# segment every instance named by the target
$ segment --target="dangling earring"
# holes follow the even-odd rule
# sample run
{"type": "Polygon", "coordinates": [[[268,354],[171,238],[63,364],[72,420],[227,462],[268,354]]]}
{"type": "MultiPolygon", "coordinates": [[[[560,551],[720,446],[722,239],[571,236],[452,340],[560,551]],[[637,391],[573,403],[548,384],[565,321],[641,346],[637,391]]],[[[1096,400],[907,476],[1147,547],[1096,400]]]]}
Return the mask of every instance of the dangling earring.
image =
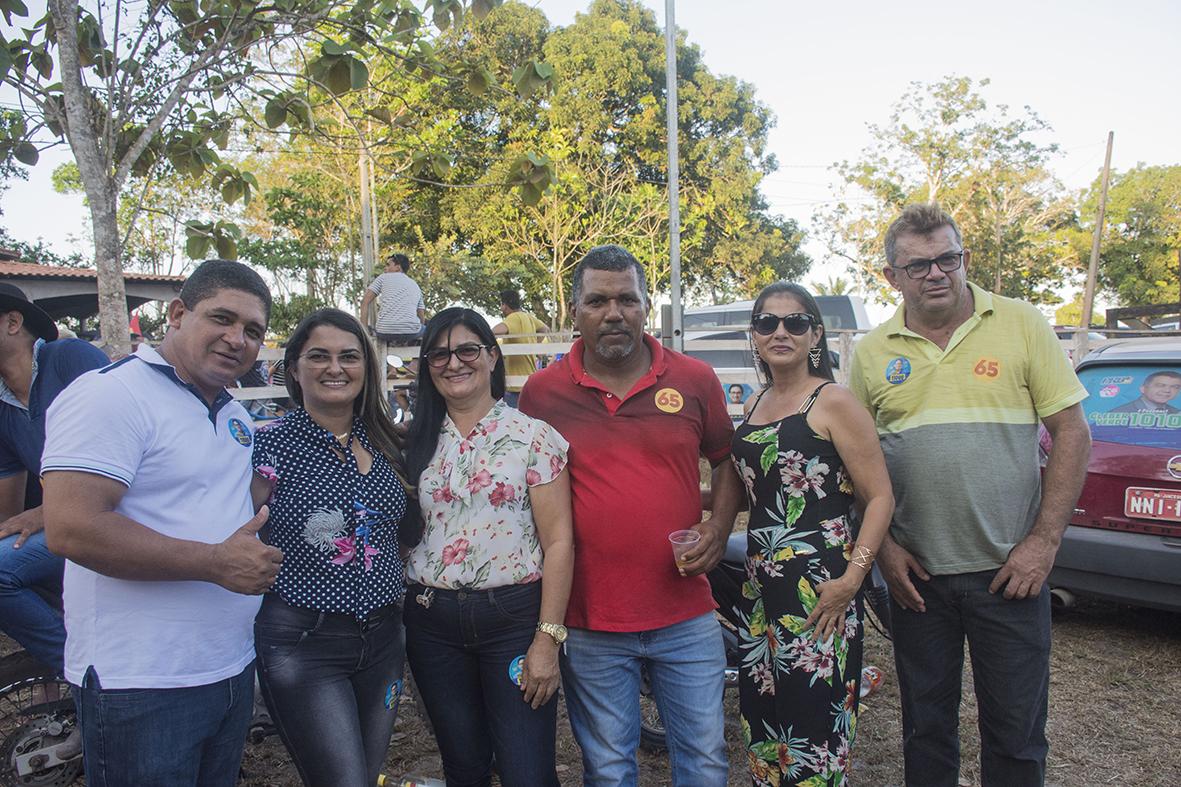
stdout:
{"type": "Polygon", "coordinates": [[[820,346],[813,346],[808,352],[809,360],[813,368],[818,370],[820,368],[821,356],[822,352],[820,346]]]}
{"type": "Polygon", "coordinates": [[[751,350],[752,358],[757,380],[761,386],[765,387],[767,384],[764,378],[763,368],[761,363],[761,359],[753,343],[753,339],[751,339],[751,350]]]}

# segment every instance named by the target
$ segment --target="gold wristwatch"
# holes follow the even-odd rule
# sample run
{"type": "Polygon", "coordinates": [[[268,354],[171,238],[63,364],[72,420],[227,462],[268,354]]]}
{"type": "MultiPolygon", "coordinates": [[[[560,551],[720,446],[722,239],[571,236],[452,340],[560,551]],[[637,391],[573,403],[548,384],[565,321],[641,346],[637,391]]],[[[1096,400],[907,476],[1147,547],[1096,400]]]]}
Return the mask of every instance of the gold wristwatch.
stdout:
{"type": "Polygon", "coordinates": [[[537,625],[536,630],[544,633],[548,635],[554,640],[557,645],[563,644],[567,638],[568,634],[567,628],[564,625],[555,623],[539,622],[537,625]]]}

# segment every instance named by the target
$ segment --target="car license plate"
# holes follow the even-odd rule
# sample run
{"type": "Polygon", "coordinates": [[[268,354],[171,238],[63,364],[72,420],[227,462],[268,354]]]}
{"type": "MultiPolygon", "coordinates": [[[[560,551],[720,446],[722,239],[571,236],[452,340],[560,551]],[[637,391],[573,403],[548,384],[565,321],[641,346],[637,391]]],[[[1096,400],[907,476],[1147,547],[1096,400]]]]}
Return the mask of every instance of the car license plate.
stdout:
{"type": "Polygon", "coordinates": [[[1181,522],[1181,490],[1174,490],[1134,487],[1128,487],[1125,493],[1125,516],[1177,522],[1181,522]]]}

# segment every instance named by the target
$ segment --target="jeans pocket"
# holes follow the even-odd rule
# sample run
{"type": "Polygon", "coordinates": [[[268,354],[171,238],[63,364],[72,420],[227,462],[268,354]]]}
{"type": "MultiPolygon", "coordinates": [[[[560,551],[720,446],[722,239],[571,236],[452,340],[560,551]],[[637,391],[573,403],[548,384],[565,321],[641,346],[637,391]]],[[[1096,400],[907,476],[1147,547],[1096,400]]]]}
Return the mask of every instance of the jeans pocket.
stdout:
{"type": "Polygon", "coordinates": [[[282,667],[296,651],[318,628],[319,622],[309,625],[294,625],[290,623],[264,619],[265,610],[254,623],[255,646],[260,669],[268,672],[282,667]]]}
{"type": "Polygon", "coordinates": [[[541,599],[540,582],[523,585],[506,586],[489,590],[487,596],[490,606],[503,617],[513,623],[534,625],[539,621],[541,599]]]}

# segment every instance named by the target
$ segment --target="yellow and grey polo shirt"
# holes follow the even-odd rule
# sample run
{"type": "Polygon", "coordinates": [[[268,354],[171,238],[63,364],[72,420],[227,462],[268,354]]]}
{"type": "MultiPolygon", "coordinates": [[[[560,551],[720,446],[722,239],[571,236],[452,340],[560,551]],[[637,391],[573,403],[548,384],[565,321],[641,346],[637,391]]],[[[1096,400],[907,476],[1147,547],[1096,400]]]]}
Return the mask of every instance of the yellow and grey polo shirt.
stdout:
{"type": "Polygon", "coordinates": [[[856,347],[850,370],[850,387],[873,415],[893,485],[896,508],[890,534],[933,574],[953,574],[993,569],[1003,564],[1011,550],[1031,529],[1040,503],[1037,422],[1083,400],[1087,395],[1049,324],[1032,305],[990,293],[969,283],[974,300],[974,314],[955,331],[945,350],[906,327],[902,305],[890,320],[869,333],[856,347]]]}

